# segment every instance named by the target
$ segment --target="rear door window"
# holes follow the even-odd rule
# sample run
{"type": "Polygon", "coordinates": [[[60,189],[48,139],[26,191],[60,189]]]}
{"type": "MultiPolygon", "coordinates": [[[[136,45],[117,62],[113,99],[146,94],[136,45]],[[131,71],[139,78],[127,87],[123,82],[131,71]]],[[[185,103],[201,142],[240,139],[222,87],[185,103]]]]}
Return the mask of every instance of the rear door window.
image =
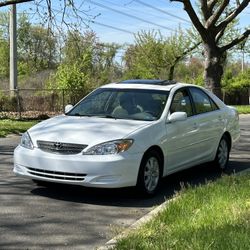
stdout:
{"type": "Polygon", "coordinates": [[[196,112],[196,114],[200,114],[213,111],[218,109],[217,105],[214,102],[205,92],[200,89],[196,88],[190,88],[190,90],[194,104],[196,112]]]}

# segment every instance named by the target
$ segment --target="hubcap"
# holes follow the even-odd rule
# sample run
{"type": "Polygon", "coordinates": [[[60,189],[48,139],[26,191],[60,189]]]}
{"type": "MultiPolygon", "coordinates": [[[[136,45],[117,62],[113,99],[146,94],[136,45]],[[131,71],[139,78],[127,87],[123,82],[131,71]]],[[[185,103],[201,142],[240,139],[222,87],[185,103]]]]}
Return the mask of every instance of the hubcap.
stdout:
{"type": "Polygon", "coordinates": [[[145,188],[150,192],[154,191],[158,184],[160,172],[159,169],[159,163],[157,159],[158,158],[152,157],[150,158],[149,158],[145,166],[144,173],[144,178],[145,188]]]}
{"type": "Polygon", "coordinates": [[[227,162],[228,156],[228,147],[227,143],[225,139],[222,139],[219,146],[218,151],[218,159],[219,165],[222,169],[225,168],[227,162]]]}

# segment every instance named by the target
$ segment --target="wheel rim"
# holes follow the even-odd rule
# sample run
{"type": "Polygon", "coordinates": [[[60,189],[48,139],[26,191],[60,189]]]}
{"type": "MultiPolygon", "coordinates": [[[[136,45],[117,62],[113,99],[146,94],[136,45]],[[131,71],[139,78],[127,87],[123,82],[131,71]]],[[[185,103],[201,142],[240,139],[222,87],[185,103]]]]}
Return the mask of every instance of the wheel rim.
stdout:
{"type": "Polygon", "coordinates": [[[222,139],[219,146],[218,151],[218,161],[219,165],[221,168],[225,168],[228,158],[228,147],[227,143],[225,139],[222,139]]]}
{"type": "Polygon", "coordinates": [[[158,185],[160,172],[159,167],[159,163],[156,157],[150,157],[147,162],[144,169],[144,181],[145,187],[148,192],[151,192],[155,190],[157,186],[158,185]]]}

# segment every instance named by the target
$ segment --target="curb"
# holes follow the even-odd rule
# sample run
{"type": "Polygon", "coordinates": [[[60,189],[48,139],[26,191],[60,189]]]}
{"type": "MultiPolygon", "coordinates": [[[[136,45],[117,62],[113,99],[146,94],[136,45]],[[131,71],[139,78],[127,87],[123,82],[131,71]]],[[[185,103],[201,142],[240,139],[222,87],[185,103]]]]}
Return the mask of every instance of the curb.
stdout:
{"type": "MultiPolygon", "coordinates": [[[[168,200],[167,200],[159,206],[158,206],[154,209],[148,213],[131,225],[121,233],[112,239],[107,242],[102,246],[98,247],[97,250],[109,250],[113,248],[116,244],[118,240],[126,236],[132,231],[137,229],[142,225],[148,222],[149,221],[165,208],[170,202],[172,202],[178,198],[179,197],[174,197],[168,200]]],[[[242,175],[248,173],[250,173],[250,169],[248,168],[236,174],[237,175],[242,175]]]]}
{"type": "Polygon", "coordinates": [[[118,240],[126,236],[132,231],[137,229],[142,225],[148,222],[149,221],[165,208],[170,202],[172,202],[178,198],[176,197],[174,197],[170,199],[165,201],[165,202],[158,206],[154,209],[148,213],[131,225],[121,233],[112,239],[105,243],[106,244],[98,248],[96,249],[98,250],[109,250],[113,248],[116,244],[118,240]]]}

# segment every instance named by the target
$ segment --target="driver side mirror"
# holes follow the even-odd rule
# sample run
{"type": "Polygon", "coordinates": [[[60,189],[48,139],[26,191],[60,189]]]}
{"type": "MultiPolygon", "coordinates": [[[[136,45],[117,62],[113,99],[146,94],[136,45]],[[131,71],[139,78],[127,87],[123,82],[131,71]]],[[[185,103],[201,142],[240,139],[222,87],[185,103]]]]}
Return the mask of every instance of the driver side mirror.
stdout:
{"type": "Polygon", "coordinates": [[[69,104],[65,106],[65,108],[64,112],[67,113],[73,108],[73,105],[69,104]]]}
{"type": "Polygon", "coordinates": [[[171,123],[181,121],[185,121],[187,118],[187,113],[185,112],[175,112],[173,113],[168,117],[167,122],[171,123]]]}

